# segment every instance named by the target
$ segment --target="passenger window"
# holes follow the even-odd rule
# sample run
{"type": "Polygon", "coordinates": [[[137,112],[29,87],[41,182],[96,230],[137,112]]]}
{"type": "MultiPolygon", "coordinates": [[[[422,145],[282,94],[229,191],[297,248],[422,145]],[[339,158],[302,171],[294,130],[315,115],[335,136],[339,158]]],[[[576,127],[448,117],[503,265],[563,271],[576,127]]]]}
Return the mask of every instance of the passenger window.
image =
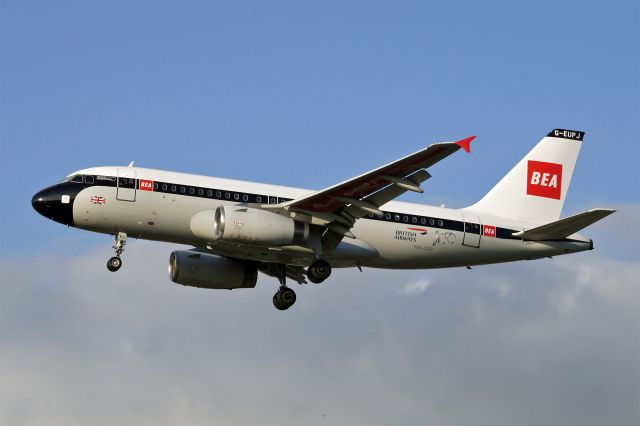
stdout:
{"type": "Polygon", "coordinates": [[[244,194],[246,195],[242,195],[244,196],[242,197],[244,202],[247,202],[249,199],[248,195],[244,194]]]}
{"type": "Polygon", "coordinates": [[[189,193],[190,195],[194,195],[195,193],[195,188],[191,187],[189,189],[189,193]]]}
{"type": "Polygon", "coordinates": [[[154,191],[157,191],[159,189],[159,185],[156,181],[154,184],[154,191]]]}
{"type": "Polygon", "coordinates": [[[216,198],[221,198],[222,196],[222,195],[221,191],[216,191],[216,198]]]}
{"type": "Polygon", "coordinates": [[[174,193],[178,190],[177,189],[176,185],[172,185],[171,188],[171,192],[175,192],[174,193]]]}
{"type": "Polygon", "coordinates": [[[203,189],[199,189],[198,191],[198,195],[201,196],[203,196],[204,192],[204,191],[203,189]]]}
{"type": "Polygon", "coordinates": [[[70,180],[70,182],[77,183],[83,183],[83,176],[81,175],[74,175],[70,180]]]}
{"type": "Polygon", "coordinates": [[[404,215],[406,216],[403,216],[403,220],[405,223],[409,221],[409,220],[408,216],[404,215]]]}
{"type": "Polygon", "coordinates": [[[168,185],[166,184],[162,184],[162,190],[165,191],[168,189],[168,185]]]}
{"type": "Polygon", "coordinates": [[[394,218],[395,220],[395,221],[399,222],[400,220],[400,216],[399,214],[395,214],[394,218]]]}
{"type": "Polygon", "coordinates": [[[233,197],[234,199],[234,200],[238,201],[240,199],[240,195],[237,193],[235,193],[233,197]]]}
{"type": "Polygon", "coordinates": [[[439,227],[443,227],[443,222],[442,220],[438,220],[438,225],[439,227]]]}
{"type": "Polygon", "coordinates": [[[434,226],[435,224],[435,220],[433,219],[429,219],[429,224],[430,226],[434,226]]]}
{"type": "Polygon", "coordinates": [[[180,192],[184,194],[185,192],[186,194],[186,188],[183,186],[180,187],[180,192]]]}
{"type": "Polygon", "coordinates": [[[422,217],[420,220],[422,225],[426,225],[427,221],[426,218],[422,217]]]}
{"type": "Polygon", "coordinates": [[[87,175],[84,179],[86,184],[93,184],[94,182],[94,176],[87,175]]]}
{"type": "Polygon", "coordinates": [[[211,198],[213,195],[213,191],[211,190],[207,190],[207,196],[211,198]]]}
{"type": "Polygon", "coordinates": [[[229,192],[225,192],[225,199],[230,199],[231,197],[230,193],[229,192]]]}
{"type": "Polygon", "coordinates": [[[417,217],[413,216],[412,219],[412,223],[417,224],[418,220],[417,217]]]}
{"type": "Polygon", "coordinates": [[[257,197],[256,195],[256,201],[257,203],[261,203],[262,201],[262,197],[258,195],[257,197]]]}
{"type": "Polygon", "coordinates": [[[391,220],[392,216],[391,213],[386,213],[385,217],[387,220],[391,220]]]}

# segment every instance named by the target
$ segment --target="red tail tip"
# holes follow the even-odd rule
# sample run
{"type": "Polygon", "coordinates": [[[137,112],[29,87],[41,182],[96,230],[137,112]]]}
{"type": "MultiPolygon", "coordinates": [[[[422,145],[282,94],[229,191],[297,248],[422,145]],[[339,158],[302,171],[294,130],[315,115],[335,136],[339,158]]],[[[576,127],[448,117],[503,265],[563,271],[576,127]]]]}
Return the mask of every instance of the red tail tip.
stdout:
{"type": "Polygon", "coordinates": [[[470,144],[475,138],[475,136],[470,136],[470,137],[460,140],[454,143],[463,149],[468,153],[470,153],[470,144]]]}

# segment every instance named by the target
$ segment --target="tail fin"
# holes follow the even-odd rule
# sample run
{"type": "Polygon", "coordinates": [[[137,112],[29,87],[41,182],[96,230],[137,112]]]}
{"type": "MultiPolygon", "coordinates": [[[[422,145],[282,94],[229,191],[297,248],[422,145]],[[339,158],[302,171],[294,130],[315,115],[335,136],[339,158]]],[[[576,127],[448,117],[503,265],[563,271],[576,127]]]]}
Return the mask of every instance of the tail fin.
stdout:
{"type": "Polygon", "coordinates": [[[560,129],[555,129],[544,138],[495,186],[478,202],[468,209],[482,211],[498,215],[527,220],[538,223],[548,223],[559,219],[585,132],[560,129]]]}

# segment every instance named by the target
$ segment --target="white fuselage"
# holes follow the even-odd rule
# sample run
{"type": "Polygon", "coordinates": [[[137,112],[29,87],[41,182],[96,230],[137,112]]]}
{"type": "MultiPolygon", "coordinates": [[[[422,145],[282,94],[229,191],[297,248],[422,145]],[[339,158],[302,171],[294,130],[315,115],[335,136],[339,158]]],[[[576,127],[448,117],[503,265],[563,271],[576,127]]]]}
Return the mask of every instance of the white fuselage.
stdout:
{"type": "MultiPolygon", "coordinates": [[[[265,247],[199,239],[192,232],[190,225],[193,216],[204,210],[214,210],[219,206],[275,204],[309,194],[309,190],[133,167],[98,167],[79,171],[73,174],[93,176],[95,182],[78,192],[73,203],[73,226],[83,229],[108,234],[123,232],[132,237],[192,245],[220,255],[265,262],[284,263],[302,266],[309,265],[317,255],[309,248],[297,246],[277,247],[265,247]],[[128,177],[134,182],[130,188],[116,186],[117,177],[128,177]]],[[[384,214],[382,218],[370,215],[358,220],[351,231],[357,239],[344,238],[335,250],[321,255],[335,267],[363,266],[380,268],[411,269],[465,266],[541,258],[586,250],[592,246],[590,240],[576,234],[566,239],[555,241],[531,242],[516,238],[510,234],[540,224],[486,214],[468,209],[452,209],[392,201],[380,207],[384,214]]]]}

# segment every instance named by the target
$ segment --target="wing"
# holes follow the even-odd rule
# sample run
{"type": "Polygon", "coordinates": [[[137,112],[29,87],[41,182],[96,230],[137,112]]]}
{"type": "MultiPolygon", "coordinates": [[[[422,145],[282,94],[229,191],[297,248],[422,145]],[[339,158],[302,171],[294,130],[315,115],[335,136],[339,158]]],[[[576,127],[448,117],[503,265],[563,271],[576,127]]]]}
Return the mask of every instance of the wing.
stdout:
{"type": "Polygon", "coordinates": [[[431,177],[425,169],[440,161],[460,149],[470,152],[470,143],[476,136],[472,136],[456,142],[437,143],[415,153],[351,179],[325,189],[282,204],[276,207],[312,216],[326,222],[327,232],[323,233],[322,243],[325,248],[334,248],[344,236],[353,238],[350,229],[357,219],[369,214],[383,215],[379,207],[396,198],[407,191],[423,192],[419,184],[431,177]]]}

